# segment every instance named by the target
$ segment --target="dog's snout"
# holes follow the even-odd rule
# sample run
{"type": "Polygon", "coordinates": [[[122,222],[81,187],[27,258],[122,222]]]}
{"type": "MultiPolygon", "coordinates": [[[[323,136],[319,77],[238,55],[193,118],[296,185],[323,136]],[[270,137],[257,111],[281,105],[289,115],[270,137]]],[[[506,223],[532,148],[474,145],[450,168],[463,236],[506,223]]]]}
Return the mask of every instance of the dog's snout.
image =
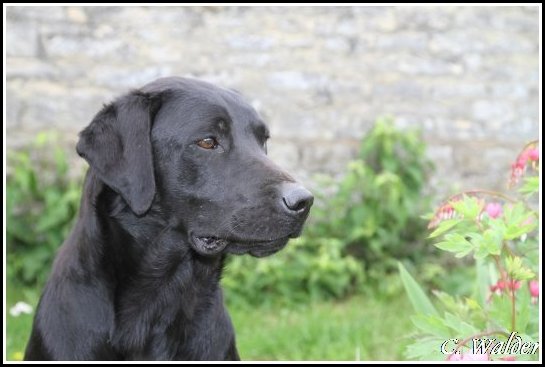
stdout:
{"type": "Polygon", "coordinates": [[[284,207],[291,213],[297,214],[307,212],[312,205],[314,198],[310,191],[298,184],[292,183],[288,184],[284,184],[282,192],[282,198],[284,207]]]}

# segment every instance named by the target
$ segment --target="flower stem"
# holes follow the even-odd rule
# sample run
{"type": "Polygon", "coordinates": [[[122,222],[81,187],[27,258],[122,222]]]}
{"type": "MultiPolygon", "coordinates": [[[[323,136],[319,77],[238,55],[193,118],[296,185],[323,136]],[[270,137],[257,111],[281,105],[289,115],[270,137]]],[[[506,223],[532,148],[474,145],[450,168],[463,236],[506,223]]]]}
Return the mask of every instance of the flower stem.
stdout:
{"type": "Polygon", "coordinates": [[[500,258],[498,255],[494,255],[493,258],[495,262],[497,267],[500,274],[500,280],[504,281],[504,282],[506,281],[505,276],[506,278],[506,273],[503,269],[501,265],[500,258]]]}
{"type": "Polygon", "coordinates": [[[534,140],[529,142],[523,147],[518,156],[519,156],[527,149],[531,147],[533,148],[534,147],[539,144],[539,140],[534,140]]]}
{"type": "Polygon", "coordinates": [[[512,257],[514,257],[519,256],[505,243],[504,243],[502,248],[512,257]]]}
{"type": "Polygon", "coordinates": [[[515,290],[514,281],[511,277],[510,279],[511,291],[511,301],[512,305],[511,310],[512,314],[511,323],[511,331],[514,332],[516,331],[516,322],[515,305],[516,301],[515,294],[515,290]]]}
{"type": "MultiPolygon", "coordinates": [[[[475,189],[471,190],[467,190],[453,195],[444,200],[442,206],[446,203],[448,203],[453,200],[463,195],[482,194],[488,195],[490,196],[499,198],[511,203],[516,204],[518,201],[514,198],[499,192],[491,190],[481,189],[475,189]]],[[[522,203],[526,209],[532,210],[527,203],[523,201],[522,203]]]]}
{"type": "Polygon", "coordinates": [[[497,197],[510,202],[512,203],[516,203],[518,201],[517,200],[502,193],[496,191],[481,189],[475,189],[473,190],[468,190],[461,193],[464,194],[485,194],[490,196],[497,197]]]}

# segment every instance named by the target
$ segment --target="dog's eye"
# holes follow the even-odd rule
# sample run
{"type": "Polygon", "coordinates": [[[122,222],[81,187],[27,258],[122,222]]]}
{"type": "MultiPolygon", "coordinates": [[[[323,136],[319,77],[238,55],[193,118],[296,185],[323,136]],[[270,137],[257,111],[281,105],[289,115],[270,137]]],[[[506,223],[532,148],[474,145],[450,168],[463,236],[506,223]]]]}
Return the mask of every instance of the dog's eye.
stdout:
{"type": "Polygon", "coordinates": [[[197,145],[202,148],[205,149],[213,149],[217,148],[219,144],[218,143],[215,137],[209,137],[207,138],[202,139],[198,141],[197,140],[197,145]]]}

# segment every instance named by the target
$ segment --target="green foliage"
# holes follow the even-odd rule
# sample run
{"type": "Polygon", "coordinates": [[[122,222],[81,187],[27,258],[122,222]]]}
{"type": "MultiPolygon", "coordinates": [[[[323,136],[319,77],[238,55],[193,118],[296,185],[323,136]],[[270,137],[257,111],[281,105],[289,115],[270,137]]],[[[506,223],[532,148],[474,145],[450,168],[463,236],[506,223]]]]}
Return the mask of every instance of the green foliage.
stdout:
{"type": "MultiPolygon", "coordinates": [[[[453,338],[459,340],[459,347],[469,360],[474,357],[469,355],[474,338],[497,338],[505,343],[511,333],[515,332],[525,341],[532,342],[539,339],[539,311],[536,299],[539,264],[537,230],[538,214],[526,200],[539,193],[538,175],[523,178],[523,184],[518,198],[509,197],[504,194],[485,190],[475,190],[453,196],[444,203],[433,216],[430,226],[435,228],[429,237],[433,239],[443,238],[434,245],[441,250],[454,254],[457,259],[472,256],[475,261],[475,270],[473,278],[466,275],[466,282],[473,284],[473,290],[462,296],[454,296],[436,290],[440,313],[431,312],[428,305],[432,302],[405,269],[400,264],[400,276],[403,280],[406,291],[417,312],[412,318],[415,329],[415,341],[407,347],[406,356],[411,359],[434,360],[445,360],[448,356],[441,353],[440,347],[443,342],[453,338]],[[533,295],[529,289],[534,286],[533,295]]],[[[524,149],[513,166],[512,180],[517,181],[526,170],[528,162],[537,172],[537,142],[533,142],[524,149]]],[[[505,351],[497,353],[480,354],[479,358],[496,360],[513,354],[505,351]]],[[[517,360],[536,360],[540,355],[514,354],[517,360]]]]}
{"type": "Polygon", "coordinates": [[[425,294],[423,290],[401,263],[398,263],[399,270],[402,281],[411,302],[415,311],[420,313],[424,315],[439,315],[431,302],[425,294]]]}
{"type": "Polygon", "coordinates": [[[365,264],[368,277],[375,281],[381,281],[386,273],[397,270],[397,259],[409,259],[415,262],[422,261],[425,248],[423,238],[425,224],[418,215],[429,209],[429,202],[422,192],[432,166],[425,156],[425,146],[417,130],[401,131],[395,128],[391,119],[379,119],[374,127],[362,141],[358,158],[350,163],[346,174],[338,186],[338,191],[331,199],[318,195],[322,204],[313,209],[314,224],[310,227],[307,235],[314,238],[329,237],[335,238],[343,243],[346,253],[356,258],[365,264]]]}
{"type": "Polygon", "coordinates": [[[240,302],[244,303],[257,304],[273,302],[296,303],[332,298],[341,298],[355,291],[357,286],[361,285],[364,278],[364,273],[361,265],[355,258],[343,254],[343,243],[333,238],[314,239],[304,236],[297,239],[291,240],[287,247],[279,253],[270,257],[257,259],[249,256],[243,256],[231,257],[226,267],[225,275],[222,282],[228,300],[234,303],[240,302]]]}
{"type": "Polygon", "coordinates": [[[516,257],[508,256],[505,259],[506,272],[509,277],[514,280],[527,280],[535,278],[536,276],[534,272],[523,265],[521,257],[514,256],[516,257]]]}
{"type": "Polygon", "coordinates": [[[30,148],[8,155],[9,169],[6,186],[7,257],[9,277],[27,285],[41,285],[47,276],[57,249],[63,242],[73,224],[79,203],[81,181],[68,178],[68,162],[65,152],[54,143],[56,135],[41,133],[30,148]]]}

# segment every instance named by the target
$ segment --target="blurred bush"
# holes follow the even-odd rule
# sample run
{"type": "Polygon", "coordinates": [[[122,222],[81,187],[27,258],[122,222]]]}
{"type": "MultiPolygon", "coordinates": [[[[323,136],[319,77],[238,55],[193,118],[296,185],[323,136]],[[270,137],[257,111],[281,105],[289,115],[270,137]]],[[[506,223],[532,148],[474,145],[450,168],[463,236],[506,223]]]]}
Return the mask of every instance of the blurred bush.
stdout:
{"type": "Polygon", "coordinates": [[[333,298],[341,298],[352,292],[364,281],[364,267],[355,258],[345,253],[343,242],[335,238],[314,238],[305,235],[290,241],[287,247],[276,255],[266,258],[258,259],[247,256],[229,257],[222,282],[224,288],[227,301],[232,304],[245,303],[256,305],[271,303],[296,303],[333,298]]]}
{"type": "Polygon", "coordinates": [[[332,199],[322,198],[322,205],[315,208],[313,214],[317,224],[309,228],[308,236],[319,238],[325,236],[337,238],[344,243],[346,253],[364,262],[369,276],[375,280],[381,280],[384,274],[392,270],[397,271],[397,259],[409,259],[419,262],[425,249],[424,235],[426,224],[419,216],[430,209],[430,200],[422,193],[433,164],[425,157],[425,145],[418,130],[397,130],[389,118],[377,119],[374,127],[362,141],[359,155],[356,160],[349,163],[346,175],[338,185],[339,189],[332,199]]]}
{"type": "Polygon", "coordinates": [[[73,225],[78,208],[81,190],[81,175],[75,179],[68,176],[68,160],[64,150],[57,145],[57,135],[51,133],[40,133],[29,148],[10,153],[7,158],[10,169],[6,182],[6,204],[7,274],[10,279],[27,286],[41,286],[46,279],[57,249],[62,243],[73,225]]]}
{"type": "MultiPolygon", "coordinates": [[[[339,183],[330,177],[321,177],[319,189],[315,190],[316,202],[302,237],[294,240],[280,253],[264,259],[256,259],[249,256],[229,257],[223,279],[227,301],[232,303],[297,302],[344,297],[363,290],[364,281],[371,288],[377,288],[390,293],[400,291],[402,286],[397,275],[397,259],[416,264],[425,260],[424,233],[424,222],[418,215],[429,211],[428,201],[422,193],[431,165],[425,157],[425,146],[417,131],[399,131],[388,119],[380,119],[363,140],[358,158],[349,163],[346,173],[339,183]]],[[[36,143],[28,149],[11,155],[8,162],[12,169],[7,180],[7,219],[8,276],[27,285],[40,285],[46,277],[56,250],[65,238],[73,223],[79,203],[81,178],[74,179],[68,177],[66,156],[60,148],[51,149],[53,139],[48,135],[40,135],[36,143]]]]}

